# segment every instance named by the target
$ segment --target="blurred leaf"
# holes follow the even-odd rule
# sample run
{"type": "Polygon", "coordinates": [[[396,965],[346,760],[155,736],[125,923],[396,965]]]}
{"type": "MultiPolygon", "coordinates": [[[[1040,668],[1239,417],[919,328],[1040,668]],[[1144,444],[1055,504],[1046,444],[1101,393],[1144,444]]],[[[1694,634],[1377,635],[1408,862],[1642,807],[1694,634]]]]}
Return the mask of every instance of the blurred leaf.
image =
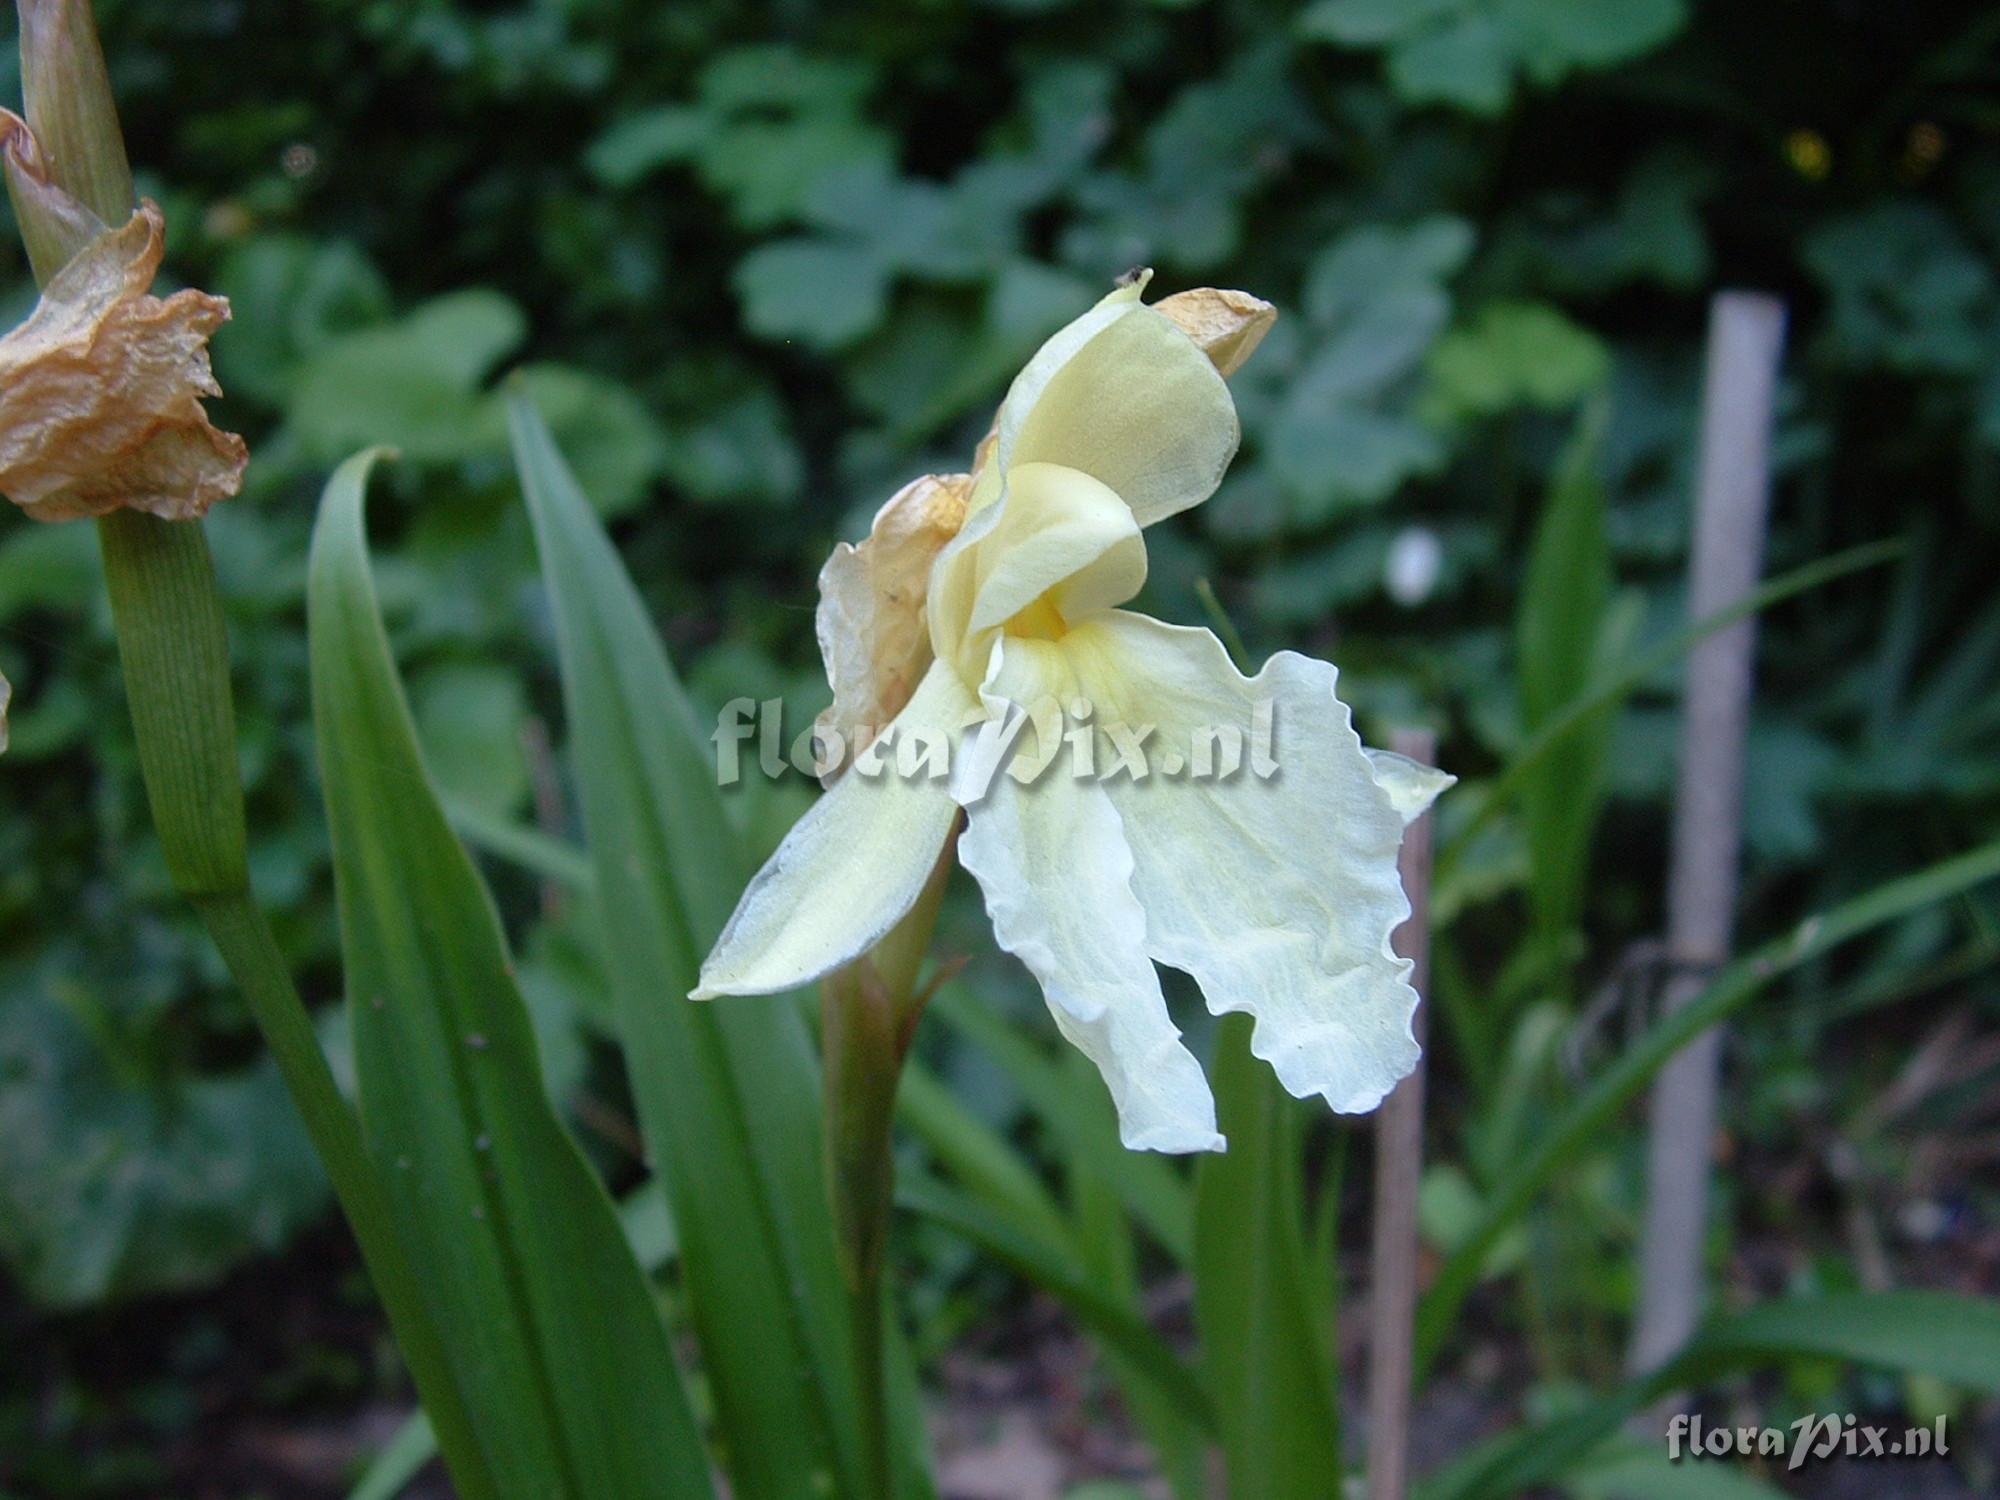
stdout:
{"type": "Polygon", "coordinates": [[[498,667],[453,662],[434,665],[413,678],[411,696],[425,761],[443,796],[493,815],[511,814],[527,794],[530,779],[520,736],[527,717],[527,702],[517,676],[498,667]]]}
{"type": "Polygon", "coordinates": [[[390,293],[382,276],[357,246],[347,241],[317,242],[297,234],[264,234],[251,239],[230,253],[219,268],[215,290],[230,299],[232,317],[214,340],[215,369],[226,391],[280,404],[289,397],[300,365],[333,339],[388,319],[391,307],[390,293]]]}
{"type": "Polygon", "coordinates": [[[0,1252],[24,1293],[40,1306],[59,1310],[208,1286],[252,1255],[272,1253],[327,1210],[327,1184],[273,1062],[267,1057],[239,1070],[140,1080],[116,1066],[77,1018],[77,1007],[97,1004],[78,990],[68,1005],[57,996],[79,980],[13,971],[0,1004],[0,1252]]]}
{"type": "MultiPolygon", "coordinates": [[[[537,364],[522,367],[517,374],[556,432],[580,456],[575,476],[599,514],[611,520],[630,512],[643,500],[650,485],[668,465],[667,440],[658,421],[629,389],[589,372],[563,365],[537,364]]],[[[482,412],[482,436],[489,438],[492,452],[499,453],[505,444],[505,419],[502,399],[493,395],[482,412]]]]}
{"type": "MultiPolygon", "coordinates": [[[[1613,578],[1605,528],[1603,487],[1595,472],[1604,411],[1600,408],[1579,420],[1538,524],[1523,577],[1516,619],[1516,662],[1524,728],[1533,735],[1589,690],[1607,656],[1606,630],[1613,578]]],[[[1539,934],[1550,962],[1561,962],[1563,945],[1577,924],[1591,866],[1590,847],[1604,793],[1615,715],[1608,709],[1570,735],[1526,780],[1521,797],[1531,864],[1531,891],[1539,934]]]]}
{"type": "Polygon", "coordinates": [[[467,1383],[474,1423],[505,1494],[576,1499],[710,1493],[706,1458],[652,1297],[596,1176],[546,1104],[539,1053],[490,898],[435,800],[376,605],[364,536],[363,491],[372,453],[347,462],[330,482],[315,530],[309,608],[314,693],[322,775],[332,833],[363,1128],[454,1363],[467,1383]]]}
{"type": "Polygon", "coordinates": [[[1498,303],[1486,306],[1470,326],[1448,333],[1429,354],[1426,411],[1442,423],[1491,415],[1521,403],[1560,410],[1604,384],[1611,368],[1608,354],[1599,338],[1544,304],[1498,303]]]}
{"type": "Polygon", "coordinates": [[[1649,52],[1676,33],[1687,19],[1682,0],[1420,0],[1401,6],[1390,0],[1319,0],[1303,12],[1297,25],[1304,36],[1349,46],[1387,49],[1389,81],[1400,96],[1414,103],[1445,102],[1478,114],[1497,114],[1507,106],[1520,74],[1548,86],[1578,68],[1605,68],[1649,52]]]}
{"type": "Polygon", "coordinates": [[[834,349],[847,345],[878,325],[885,312],[889,278],[887,269],[868,247],[825,239],[793,239],[758,246],[737,268],[736,285],[744,304],[744,321],[753,332],[781,342],[797,338],[816,348],[834,349]]]}
{"type": "Polygon", "coordinates": [[[1566,1477],[1562,1489],[1579,1500],[1781,1500],[1785,1493],[1721,1463],[1673,1461],[1656,1440],[1648,1442],[1608,1443],[1600,1454],[1576,1466],[1566,1477]]]}
{"type": "Polygon", "coordinates": [[[711,393],[714,400],[695,417],[671,424],[662,462],[669,481],[696,501],[780,506],[796,499],[803,483],[804,467],[784,406],[769,389],[757,385],[737,393],[727,389],[711,393]]]}
{"type": "Polygon", "coordinates": [[[1449,1256],[1419,1307],[1417,1353],[1419,1376],[1429,1366],[1494,1244],[1532,1205],[1549,1181],[1599,1144],[1604,1127],[1681,1047],[1761,994],[1772,982],[1848,939],[1955,896],[2000,875],[2000,842],[1993,842],[1883,884],[1835,908],[1813,914],[1789,933],[1733,961],[1690,1002],[1654,1025],[1593,1080],[1513,1166],[1492,1195],[1477,1231],[1449,1256]]]}
{"type": "MultiPolygon", "coordinates": [[[[1893,1291],[1877,1293],[1833,1293],[1769,1303],[1711,1321],[1664,1367],[1550,1421],[1518,1429],[1479,1446],[1427,1481],[1420,1489],[1421,1500],[1508,1500],[1568,1474],[1592,1475],[1605,1444],[1621,1424],[1664,1393],[1706,1383],[1738,1371],[1799,1358],[1831,1358],[1940,1377],[1989,1393],[2000,1390],[2000,1301],[1934,1291],[1893,1291]]],[[[1710,1492],[1663,1488],[1656,1492],[1672,1499],[1710,1492]]],[[[1744,1491],[1722,1489],[1723,1500],[1736,1500],[1744,1491]]]]}
{"type": "Polygon", "coordinates": [[[299,375],[291,405],[292,423],[315,453],[326,458],[371,443],[389,444],[413,459],[454,460],[482,450],[491,440],[490,429],[482,430],[476,387],[525,336],[526,322],[518,306],[493,291],[471,290],[435,299],[394,323],[332,339],[307,361],[299,375]]]}
{"type": "Polygon", "coordinates": [[[1066,1264],[1023,1233],[1009,1219],[916,1174],[905,1173],[897,1188],[897,1201],[904,1209],[924,1215],[968,1237],[1058,1299],[1085,1326],[1143,1368],[1175,1402],[1183,1422],[1203,1430],[1213,1427],[1216,1418],[1201,1387],[1178,1356],[1116,1297],[1097,1286],[1093,1278],[1066,1264]]]}
{"type": "Polygon", "coordinates": [[[1472,245],[1471,229],[1462,221],[1437,215],[1398,229],[1376,225],[1351,231],[1322,250],[1308,269],[1305,290],[1306,315],[1323,337],[1289,387],[1264,436],[1271,467],[1291,492],[1300,517],[1310,523],[1344,506],[1380,501],[1410,476],[1440,468],[1447,454],[1438,434],[1412,419],[1410,380],[1451,313],[1444,282],[1462,264],[1472,245]]]}
{"type": "Polygon", "coordinates": [[[627,1061],[643,1130],[670,1196],[698,1336],[729,1445],[728,1467],[736,1495],[791,1500],[849,1472],[853,1401],[842,1291],[822,1184],[817,1075],[800,1014],[782,999],[716,1006],[687,1002],[703,954],[729,912],[745,863],[723,813],[695,718],[637,593],[530,402],[517,394],[510,406],[517,462],[554,611],[569,731],[627,1061]]]}
{"type": "Polygon", "coordinates": [[[1815,229],[1805,242],[1801,257],[1832,298],[1828,338],[1847,359],[1912,373],[1935,371],[1963,374],[1985,367],[2000,323],[1994,276],[1987,262],[1935,205],[1909,200],[1879,203],[1815,229]]]}

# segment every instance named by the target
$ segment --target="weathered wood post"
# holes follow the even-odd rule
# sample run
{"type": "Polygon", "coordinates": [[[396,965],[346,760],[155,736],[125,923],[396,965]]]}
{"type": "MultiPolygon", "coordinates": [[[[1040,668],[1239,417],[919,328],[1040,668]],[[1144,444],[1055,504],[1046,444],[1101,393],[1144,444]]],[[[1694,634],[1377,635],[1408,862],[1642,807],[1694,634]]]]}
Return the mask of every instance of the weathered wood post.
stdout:
{"type": "MultiPolygon", "coordinates": [[[[1688,656],[1667,901],[1667,1010],[1686,1004],[1729,954],[1737,895],[1746,734],[1751,694],[1756,624],[1749,617],[1701,641],[1688,656]]],[[[1689,618],[1700,619],[1735,603],[1754,588],[1760,574],[1769,495],[1769,447],[1785,316],[1782,302],[1764,293],[1724,292],[1713,299],[1708,339],[1688,603],[1689,618]]],[[[1647,1206],[1641,1252],[1641,1296],[1628,1359],[1635,1372],[1655,1368],[1688,1340],[1701,1312],[1708,1181],[1715,1128],[1721,1033],[1710,1030],[1662,1068],[1651,1095],[1647,1206]]]]}

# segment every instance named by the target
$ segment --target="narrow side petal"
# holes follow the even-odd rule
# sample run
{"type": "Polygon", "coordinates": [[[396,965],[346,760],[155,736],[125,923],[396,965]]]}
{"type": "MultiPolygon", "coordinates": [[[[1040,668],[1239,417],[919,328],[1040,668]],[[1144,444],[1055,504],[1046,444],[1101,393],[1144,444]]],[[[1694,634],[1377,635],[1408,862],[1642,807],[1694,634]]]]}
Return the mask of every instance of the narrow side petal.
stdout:
{"type": "MultiPolygon", "coordinates": [[[[939,857],[959,811],[942,778],[900,774],[890,750],[876,775],[854,766],[802,817],[748,887],[704,964],[692,999],[782,992],[817,979],[866,952],[910,909],[939,857]]],[[[892,742],[920,734],[954,738],[977,702],[953,671],[934,664],[893,726],[892,742]]]]}
{"type": "Polygon", "coordinates": [[[1002,774],[970,813],[958,856],[981,886],[997,940],[1035,974],[1060,1032],[1098,1065],[1117,1107],[1122,1142],[1129,1148],[1176,1152],[1222,1150],[1212,1095],[1198,1063],[1179,1038],[1147,950],[1147,917],[1132,889],[1133,860],[1116,810],[1101,786],[1072,778],[1059,761],[1029,786],[1002,774]]]}
{"type": "Polygon", "coordinates": [[[1409,914],[1395,865],[1405,818],[1379,782],[1337,695],[1332,665],[1282,652],[1253,680],[1242,677],[1209,631],[1169,626],[1128,612],[1110,612],[1079,625],[1063,643],[1103,723],[1155,724],[1147,774],[1106,779],[1135,860],[1133,887],[1147,916],[1152,956],[1194,975],[1212,1012],[1248,1011],[1256,1020],[1251,1050],[1272,1064],[1285,1088],[1300,1098],[1319,1093],[1338,1112],[1371,1110],[1415,1064],[1409,963],[1391,952],[1389,935],[1409,914]],[[1209,777],[1169,773],[1168,752],[1187,758],[1204,736],[1233,730],[1244,753],[1233,775],[1223,754],[1209,777]],[[1259,703],[1268,704],[1275,772],[1260,776],[1259,703]]]}

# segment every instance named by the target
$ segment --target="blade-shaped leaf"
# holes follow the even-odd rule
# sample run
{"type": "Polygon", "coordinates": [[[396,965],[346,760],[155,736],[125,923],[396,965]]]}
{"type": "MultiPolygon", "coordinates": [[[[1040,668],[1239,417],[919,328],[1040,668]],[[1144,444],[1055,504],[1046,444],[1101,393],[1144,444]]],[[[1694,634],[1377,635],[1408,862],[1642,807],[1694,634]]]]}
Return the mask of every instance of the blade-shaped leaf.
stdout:
{"type": "Polygon", "coordinates": [[[1270,1069],[1249,1052],[1249,1017],[1227,1016],[1218,1029],[1212,1072],[1220,1127],[1229,1142],[1227,1152],[1203,1158],[1196,1171],[1194,1247],[1195,1309],[1227,1467],[1229,1500],[1283,1500],[1338,1491],[1340,1445],[1325,1297],[1314,1295],[1307,1278],[1332,1273],[1329,1267],[1309,1268],[1305,1256],[1299,1116],[1270,1069]]]}
{"type": "MultiPolygon", "coordinates": [[[[1605,521],[1603,487],[1593,468],[1605,408],[1599,405],[1584,413],[1550,490],[1528,558],[1516,621],[1517,670],[1524,728],[1533,734],[1586,692],[1600,659],[1612,585],[1612,567],[1605,521]]],[[[1553,960],[1578,918],[1589,869],[1589,851],[1606,777],[1614,711],[1609,708],[1570,735],[1529,776],[1521,792],[1532,874],[1530,891],[1541,942],[1553,960]]]]}
{"type": "Polygon", "coordinates": [[[1995,841],[1880,886],[1829,911],[1812,916],[1784,935],[1727,966],[1695,999],[1663,1019],[1625,1051],[1574,1100],[1496,1188],[1485,1207],[1477,1228],[1452,1250],[1418,1308],[1417,1364],[1419,1379],[1434,1358],[1495,1244],[1534,1202],[1543,1188],[1560,1172],[1596,1145],[1605,1127],[1676,1051],[1756,997],[1776,978],[1816,958],[1844,941],[2000,876],[2000,841],[1995,841]]]}
{"type": "Polygon", "coordinates": [[[531,403],[518,391],[509,402],[511,438],[553,608],[573,760],[606,935],[607,955],[641,1127],[673,1206],[692,1313],[725,1436],[727,1466],[741,1500],[790,1500],[839,1487],[851,1493],[854,1390],[840,1281],[823,1185],[817,1073],[802,1015],[785,999],[689,1002],[700,962],[748,875],[690,708],[637,591],[531,403]]]}
{"type": "Polygon", "coordinates": [[[1819,1296],[1772,1302],[1710,1324],[1665,1366],[1559,1418],[1504,1435],[1453,1464],[1420,1487],[1421,1500],[1506,1500],[1593,1465],[1623,1421],[1669,1391],[1690,1388],[1741,1370],[1797,1358],[1831,1358],[1948,1380],[1989,1394],[2000,1390],[2000,1302],[1930,1290],[1819,1296]]]}
{"type": "Polygon", "coordinates": [[[1091,1167],[1120,1198],[1137,1223],[1147,1228],[1180,1265],[1188,1264],[1192,1241],[1191,1197],[1185,1178],[1167,1158],[1155,1153],[1129,1152],[1119,1143],[1115,1129],[1106,1130],[1101,1096],[1076,1089],[1054,1057],[1024,1032],[971,993],[963,983],[941,984],[928,1009],[987,1053],[1003,1069],[1035,1115],[1062,1145],[1091,1167]]]}
{"type": "Polygon", "coordinates": [[[377,605],[364,532],[364,488],[373,454],[346,462],[328,485],[313,537],[309,589],[311,675],[320,764],[331,832],[363,1127],[504,1496],[590,1500],[710,1494],[706,1460],[650,1289],[627,1248],[607,1193],[546,1102],[536,1044],[489,895],[446,819],[425,768],[377,605]]]}
{"type": "Polygon", "coordinates": [[[963,1194],[912,1173],[905,1173],[897,1188],[898,1204],[957,1231],[1065,1304],[1072,1314],[1119,1354],[1145,1370],[1185,1423],[1202,1432],[1212,1428],[1216,1418],[1205,1392],[1188,1367],[1159,1336],[1138,1317],[1123,1298],[1099,1285],[1086,1271],[1016,1228],[1008,1219],[963,1194]]]}

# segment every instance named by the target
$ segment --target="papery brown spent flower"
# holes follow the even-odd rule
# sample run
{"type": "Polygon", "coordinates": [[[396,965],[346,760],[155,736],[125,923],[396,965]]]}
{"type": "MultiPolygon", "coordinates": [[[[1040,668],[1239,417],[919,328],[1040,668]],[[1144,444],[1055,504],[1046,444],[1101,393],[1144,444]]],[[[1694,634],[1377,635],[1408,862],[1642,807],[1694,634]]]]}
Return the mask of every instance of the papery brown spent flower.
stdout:
{"type": "Polygon", "coordinates": [[[860,751],[905,705],[932,660],[924,607],[932,561],[962,526],[971,475],[925,475],[902,488],[877,512],[869,536],[858,544],[839,543],[820,573],[816,629],[834,699],[815,723],[822,734],[837,733],[848,758],[860,751]]]}
{"type": "Polygon", "coordinates": [[[214,501],[236,493],[248,455],[242,439],[212,426],[200,399],[221,394],[211,372],[206,340],[229,315],[227,300],[191,289],[160,299],[148,292],[163,255],[163,221],[158,206],[146,200],[125,224],[96,236],[51,278],[30,317],[0,341],[0,491],[38,520],[63,520],[134,508],[177,521],[201,516],[214,501]]]}

